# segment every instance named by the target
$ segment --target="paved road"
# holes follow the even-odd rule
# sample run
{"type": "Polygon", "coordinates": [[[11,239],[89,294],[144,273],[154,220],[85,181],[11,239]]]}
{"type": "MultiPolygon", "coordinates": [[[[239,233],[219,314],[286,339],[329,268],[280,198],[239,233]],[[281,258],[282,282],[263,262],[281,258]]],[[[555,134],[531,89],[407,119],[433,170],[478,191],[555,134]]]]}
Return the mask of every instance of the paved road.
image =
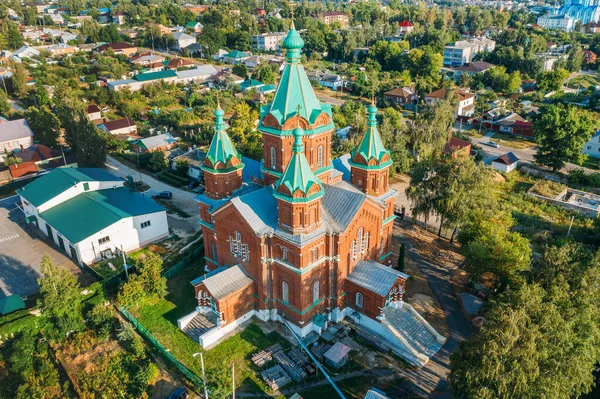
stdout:
{"type": "Polygon", "coordinates": [[[82,270],[62,252],[38,238],[38,236],[26,228],[22,211],[17,206],[19,199],[18,195],[0,200],[0,298],[12,294],[27,295],[37,292],[39,288],[37,280],[40,276],[40,269],[39,265],[44,254],[49,254],[56,265],[70,270],[75,274],[80,274],[82,270]]]}
{"type": "MultiPolygon", "coordinates": [[[[408,370],[404,373],[410,381],[405,384],[406,394],[412,394],[420,397],[437,398],[449,398],[448,386],[446,378],[450,370],[450,356],[457,348],[460,342],[470,336],[472,332],[471,325],[462,311],[456,296],[453,284],[450,280],[452,269],[427,261],[412,244],[409,240],[401,236],[401,240],[406,244],[407,255],[420,269],[427,279],[428,283],[441,306],[445,314],[450,332],[447,342],[429,362],[425,367],[415,370],[408,370]]],[[[400,221],[396,221],[397,226],[403,227],[400,221]]]]}
{"type": "Polygon", "coordinates": [[[338,98],[334,98],[320,93],[319,92],[315,92],[316,95],[319,100],[332,105],[337,106],[342,106],[345,102],[345,101],[338,98]]]}

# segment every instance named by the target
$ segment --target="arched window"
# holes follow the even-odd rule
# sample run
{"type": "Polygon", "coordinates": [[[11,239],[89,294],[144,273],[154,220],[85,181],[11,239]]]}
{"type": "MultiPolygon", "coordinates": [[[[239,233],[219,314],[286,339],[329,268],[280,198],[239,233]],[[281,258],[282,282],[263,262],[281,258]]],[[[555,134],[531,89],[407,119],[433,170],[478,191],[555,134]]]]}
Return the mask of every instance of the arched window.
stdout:
{"type": "Polygon", "coordinates": [[[385,247],[385,240],[382,236],[380,244],[380,248],[379,252],[380,256],[383,256],[384,251],[385,247]]]}
{"type": "Polygon", "coordinates": [[[282,301],[288,303],[289,301],[289,286],[288,286],[287,282],[283,281],[282,282],[282,301]]]}
{"type": "Polygon", "coordinates": [[[323,167],[323,147],[321,144],[318,148],[317,155],[317,159],[318,167],[321,168],[323,167]]]}
{"type": "Polygon", "coordinates": [[[358,292],[357,291],[356,296],[355,303],[357,307],[362,308],[363,306],[363,297],[362,293],[358,292]]]}
{"type": "Polygon", "coordinates": [[[316,262],[318,259],[318,250],[319,249],[315,248],[313,250],[313,262],[316,262]]]}
{"type": "Polygon", "coordinates": [[[288,249],[284,247],[282,249],[282,260],[287,261],[288,259],[288,249]]]}
{"type": "Polygon", "coordinates": [[[213,260],[217,261],[217,248],[216,243],[212,243],[212,252],[213,260]]]}
{"type": "Polygon", "coordinates": [[[276,169],[276,150],[274,146],[271,146],[270,150],[271,168],[272,169],[276,169]]]}
{"type": "Polygon", "coordinates": [[[319,293],[319,281],[315,281],[313,284],[313,303],[318,301],[320,296],[319,293]]]}
{"type": "Polygon", "coordinates": [[[249,259],[249,248],[247,244],[243,244],[241,239],[241,235],[239,232],[235,232],[235,237],[230,236],[230,251],[232,255],[240,259],[246,263],[249,259]]]}
{"type": "Polygon", "coordinates": [[[367,252],[369,243],[369,237],[370,233],[368,232],[365,233],[362,227],[357,232],[356,240],[351,241],[351,248],[350,252],[353,257],[357,257],[367,252]]]}

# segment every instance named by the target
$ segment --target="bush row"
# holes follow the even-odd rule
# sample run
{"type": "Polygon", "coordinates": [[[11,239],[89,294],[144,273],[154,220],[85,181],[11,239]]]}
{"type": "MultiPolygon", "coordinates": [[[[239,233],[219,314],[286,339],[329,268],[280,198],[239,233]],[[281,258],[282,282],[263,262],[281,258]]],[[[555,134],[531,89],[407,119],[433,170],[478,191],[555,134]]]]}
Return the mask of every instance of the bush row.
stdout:
{"type": "Polygon", "coordinates": [[[162,181],[163,181],[176,187],[178,187],[182,185],[183,183],[175,179],[174,179],[168,175],[161,173],[162,174],[158,174],[158,178],[162,181]]]}
{"type": "Polygon", "coordinates": [[[167,170],[166,170],[161,173],[161,174],[165,175],[172,179],[179,181],[182,184],[188,184],[189,182],[189,178],[183,177],[176,174],[171,171],[167,170]]]}
{"type": "Polygon", "coordinates": [[[574,169],[569,172],[569,183],[576,185],[591,187],[596,188],[600,188],[600,172],[596,172],[586,175],[583,169],[574,169]]]}

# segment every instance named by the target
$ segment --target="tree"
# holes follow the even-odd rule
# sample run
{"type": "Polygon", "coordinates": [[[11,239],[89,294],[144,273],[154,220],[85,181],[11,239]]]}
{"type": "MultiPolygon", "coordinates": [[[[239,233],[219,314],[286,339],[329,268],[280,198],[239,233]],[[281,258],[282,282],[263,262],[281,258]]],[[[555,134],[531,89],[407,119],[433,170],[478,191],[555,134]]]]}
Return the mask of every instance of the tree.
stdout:
{"type": "Polygon", "coordinates": [[[13,62],[11,62],[11,67],[13,74],[10,79],[12,85],[12,89],[15,94],[20,98],[24,98],[27,96],[28,88],[26,84],[27,82],[27,76],[25,67],[20,63],[13,62]]]}
{"type": "Polygon", "coordinates": [[[424,106],[416,116],[414,123],[408,124],[408,135],[410,139],[410,146],[418,160],[428,158],[440,158],[443,149],[451,135],[451,130],[454,123],[455,98],[452,94],[444,100],[430,106],[424,106]]]}
{"type": "Polygon", "coordinates": [[[175,162],[176,172],[181,176],[187,177],[188,173],[189,167],[189,162],[185,159],[179,159],[175,162]]]}
{"type": "Polygon", "coordinates": [[[140,257],[136,262],[135,268],[138,273],[130,275],[128,280],[122,284],[117,297],[118,302],[127,307],[137,307],[141,301],[146,298],[151,297],[163,298],[167,292],[166,278],[162,274],[162,260],[158,254],[151,253],[142,259],[140,257]]]}
{"type": "Polygon", "coordinates": [[[7,94],[1,89],[0,90],[0,115],[4,115],[4,116],[8,115],[12,108],[11,107],[10,103],[9,103],[7,94]]]}
{"type": "Polygon", "coordinates": [[[42,277],[37,280],[40,287],[40,298],[38,302],[46,328],[45,332],[51,339],[60,340],[64,338],[66,333],[79,330],[83,328],[82,310],[82,300],[81,289],[76,278],[69,270],[56,267],[49,255],[45,254],[40,265],[42,277]]]}
{"type": "Polygon", "coordinates": [[[247,79],[248,77],[248,71],[246,65],[241,63],[234,65],[232,68],[232,73],[242,78],[247,79]]]}
{"type": "Polygon", "coordinates": [[[59,118],[55,114],[55,113],[46,106],[43,106],[39,108],[29,107],[25,113],[24,116],[28,124],[34,133],[36,138],[40,143],[49,147],[55,147],[60,134],[60,129],[61,127],[59,118]]]}
{"type": "Polygon", "coordinates": [[[541,117],[534,122],[534,128],[536,140],[539,144],[538,152],[534,156],[536,161],[551,168],[555,172],[562,168],[566,162],[571,161],[581,164],[585,159],[586,155],[581,153],[583,146],[591,137],[594,127],[594,121],[588,112],[570,105],[555,104],[544,107],[540,113],[541,117]]]}
{"type": "Polygon", "coordinates": [[[406,247],[404,243],[402,243],[399,250],[398,264],[397,269],[400,271],[404,271],[405,269],[405,255],[406,247]]]}
{"type": "Polygon", "coordinates": [[[266,63],[263,62],[256,66],[256,67],[252,73],[252,78],[265,84],[274,84],[276,79],[277,74],[275,72],[272,64],[266,63]]]}
{"type": "Polygon", "coordinates": [[[110,334],[115,326],[117,321],[112,305],[102,304],[98,304],[87,314],[87,318],[89,325],[96,333],[100,338],[104,339],[108,338],[110,334]]]}
{"type": "Polygon", "coordinates": [[[521,86],[522,84],[522,80],[520,71],[515,71],[511,73],[510,73],[508,81],[506,87],[506,91],[509,93],[513,93],[517,91],[521,86]]]}
{"type": "Polygon", "coordinates": [[[547,71],[543,72],[538,76],[536,84],[538,89],[544,92],[556,91],[560,89],[563,83],[570,75],[570,74],[567,70],[560,68],[553,71],[547,71]]]}
{"type": "Polygon", "coordinates": [[[151,153],[149,160],[148,166],[152,171],[156,172],[160,172],[167,169],[166,155],[164,151],[155,151],[151,153]]]}

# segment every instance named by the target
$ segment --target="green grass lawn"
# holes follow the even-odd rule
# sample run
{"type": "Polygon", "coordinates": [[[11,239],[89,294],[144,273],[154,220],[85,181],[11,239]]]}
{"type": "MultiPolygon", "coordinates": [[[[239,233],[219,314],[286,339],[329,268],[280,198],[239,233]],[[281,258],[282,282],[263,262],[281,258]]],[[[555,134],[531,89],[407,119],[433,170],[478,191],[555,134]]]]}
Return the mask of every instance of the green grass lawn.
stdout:
{"type": "Polygon", "coordinates": [[[516,136],[509,135],[507,134],[495,133],[491,140],[496,142],[499,144],[515,149],[524,149],[533,147],[537,145],[536,141],[529,140],[516,136]]]}
{"type": "MultiPolygon", "coordinates": [[[[168,280],[168,287],[169,293],[165,299],[145,303],[138,309],[131,311],[135,316],[169,351],[176,358],[200,377],[201,371],[198,358],[193,358],[193,354],[201,350],[198,343],[194,341],[177,328],[177,319],[188,314],[193,311],[197,303],[195,299],[193,288],[189,281],[203,274],[204,261],[199,258],[168,280]]],[[[282,345],[289,345],[284,339],[275,333],[268,335],[264,334],[257,325],[250,324],[244,331],[229,338],[215,347],[205,352],[204,359],[206,369],[208,385],[213,393],[212,397],[224,397],[231,389],[231,362],[235,361],[236,379],[236,384],[241,391],[252,392],[265,392],[267,388],[261,379],[257,369],[250,361],[250,355],[279,341],[282,345]]]]}
{"type": "MultiPolygon", "coordinates": [[[[402,385],[403,380],[400,376],[393,379],[384,380],[380,379],[376,381],[374,377],[370,376],[360,376],[336,382],[336,384],[348,399],[360,399],[364,398],[367,391],[374,387],[379,389],[385,392],[389,395],[393,395],[393,390],[402,385]]],[[[339,396],[335,390],[331,385],[327,384],[298,392],[303,397],[313,399],[329,399],[338,398],[339,396]]],[[[391,396],[394,397],[405,397],[403,396],[391,396]]]]}
{"type": "Polygon", "coordinates": [[[600,170],[600,158],[592,157],[593,156],[588,156],[586,160],[580,166],[584,167],[589,169],[600,170]]]}
{"type": "Polygon", "coordinates": [[[591,86],[600,85],[600,77],[597,73],[593,75],[580,75],[575,78],[568,81],[567,83],[567,87],[575,89],[579,88],[586,89],[591,86]]]}

